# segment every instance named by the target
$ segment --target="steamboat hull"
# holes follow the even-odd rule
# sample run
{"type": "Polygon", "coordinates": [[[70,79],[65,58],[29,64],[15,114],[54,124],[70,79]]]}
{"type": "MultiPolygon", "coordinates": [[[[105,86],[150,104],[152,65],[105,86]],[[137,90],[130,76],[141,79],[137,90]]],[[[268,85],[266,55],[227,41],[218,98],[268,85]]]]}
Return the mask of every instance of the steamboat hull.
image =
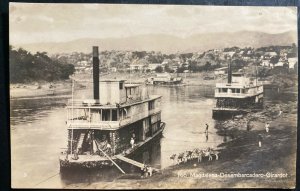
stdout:
{"type": "MultiPolygon", "coordinates": [[[[78,160],[68,159],[67,161],[65,154],[62,154],[59,159],[60,165],[60,169],[61,171],[71,169],[80,169],[84,168],[86,169],[97,168],[102,169],[109,168],[113,166],[114,166],[113,162],[107,158],[103,156],[104,157],[90,155],[90,156],[79,155],[79,159],[78,160]]],[[[162,133],[165,127],[165,123],[161,123],[161,128],[151,137],[142,142],[138,143],[137,144],[133,149],[129,149],[123,152],[126,153],[123,156],[127,157],[132,155],[138,152],[142,149],[146,147],[153,142],[158,140],[162,137],[162,133]]],[[[114,156],[110,158],[115,162],[120,163],[121,161],[114,156]]],[[[71,158],[71,156],[68,157],[71,158]]]]}
{"type": "Polygon", "coordinates": [[[179,81],[155,81],[146,83],[146,85],[152,85],[167,86],[178,86],[183,85],[182,80],[177,80],[179,81]]]}
{"type": "Polygon", "coordinates": [[[247,112],[248,111],[237,109],[227,109],[215,108],[212,110],[213,114],[212,115],[213,119],[228,119],[233,117],[237,115],[246,114],[247,112]]]}
{"type": "Polygon", "coordinates": [[[212,112],[213,116],[211,116],[215,119],[224,119],[231,118],[237,115],[242,115],[251,112],[255,112],[261,110],[263,107],[263,93],[257,95],[245,98],[227,98],[223,97],[217,98],[217,107],[213,108],[212,112]],[[225,104],[225,105],[222,104],[226,103],[225,104]]]}

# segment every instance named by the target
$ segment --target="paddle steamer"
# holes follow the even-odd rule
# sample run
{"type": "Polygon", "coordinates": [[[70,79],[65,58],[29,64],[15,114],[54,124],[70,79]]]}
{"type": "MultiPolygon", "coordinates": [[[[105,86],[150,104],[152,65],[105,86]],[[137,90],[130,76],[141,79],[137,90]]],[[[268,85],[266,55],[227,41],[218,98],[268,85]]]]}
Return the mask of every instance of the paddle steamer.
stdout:
{"type": "MultiPolygon", "coordinates": [[[[161,110],[160,108],[161,96],[157,95],[149,95],[146,88],[138,84],[127,84],[125,80],[99,80],[99,58],[98,47],[93,47],[93,90],[94,95],[93,99],[78,100],[74,100],[72,95],[72,99],[68,101],[67,111],[68,145],[66,151],[62,152],[59,159],[61,168],[74,167],[85,167],[89,168],[99,166],[101,167],[114,165],[116,160],[129,160],[126,156],[130,155],[137,151],[138,149],[154,139],[161,136],[165,125],[161,120],[161,110]]],[[[138,162],[136,166],[140,166],[138,162]]]]}
{"type": "Polygon", "coordinates": [[[172,77],[171,74],[167,73],[157,73],[155,77],[151,77],[146,80],[146,84],[149,85],[164,85],[168,86],[177,85],[182,85],[182,81],[183,81],[181,77],[172,77]]]}
{"type": "Polygon", "coordinates": [[[264,94],[263,84],[258,82],[256,77],[254,78],[246,77],[244,73],[241,72],[233,73],[232,72],[231,66],[229,62],[228,67],[228,76],[227,83],[217,83],[215,89],[216,107],[213,108],[213,118],[226,118],[252,111],[258,110],[263,108],[263,92],[264,94]]]}

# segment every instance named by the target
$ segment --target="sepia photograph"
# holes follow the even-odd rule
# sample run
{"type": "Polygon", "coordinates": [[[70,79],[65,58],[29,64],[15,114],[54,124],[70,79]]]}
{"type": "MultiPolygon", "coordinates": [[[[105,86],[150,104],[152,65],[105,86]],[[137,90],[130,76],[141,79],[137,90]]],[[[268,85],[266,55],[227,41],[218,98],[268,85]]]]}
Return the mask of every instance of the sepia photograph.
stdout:
{"type": "Polygon", "coordinates": [[[297,6],[228,6],[194,5],[131,4],[69,3],[9,3],[9,69],[11,188],[85,189],[194,189],[217,188],[296,188],[298,78],[298,49],[297,6]]]}

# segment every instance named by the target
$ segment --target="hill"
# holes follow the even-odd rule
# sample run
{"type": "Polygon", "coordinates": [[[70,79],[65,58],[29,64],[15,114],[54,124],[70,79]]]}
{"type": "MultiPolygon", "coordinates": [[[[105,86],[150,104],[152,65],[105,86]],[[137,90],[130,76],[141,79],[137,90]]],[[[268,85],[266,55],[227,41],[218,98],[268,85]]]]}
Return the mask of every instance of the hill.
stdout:
{"type": "Polygon", "coordinates": [[[32,52],[43,51],[50,53],[50,54],[57,53],[83,52],[86,53],[90,52],[92,46],[99,46],[101,50],[113,50],[160,51],[165,53],[186,52],[191,52],[204,51],[209,49],[230,47],[234,46],[243,47],[254,47],[254,48],[273,45],[290,45],[297,42],[297,36],[295,31],[291,31],[283,33],[273,34],[249,31],[239,31],[241,32],[229,33],[220,33],[198,34],[183,38],[170,35],[160,34],[150,34],[121,38],[109,38],[103,39],[99,38],[87,38],[75,40],[67,42],[53,43],[40,43],[12,45],[16,47],[21,47],[32,52]]]}

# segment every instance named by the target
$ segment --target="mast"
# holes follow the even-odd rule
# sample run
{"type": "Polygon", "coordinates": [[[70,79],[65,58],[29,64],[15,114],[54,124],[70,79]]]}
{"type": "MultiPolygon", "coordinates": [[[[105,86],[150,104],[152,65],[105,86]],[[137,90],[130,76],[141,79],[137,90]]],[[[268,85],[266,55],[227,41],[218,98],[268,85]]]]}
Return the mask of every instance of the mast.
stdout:
{"type": "MultiPolygon", "coordinates": [[[[74,78],[72,78],[72,123],[70,124],[73,124],[74,116],[74,78]]],[[[73,152],[73,127],[71,127],[71,155],[73,152]]]]}

